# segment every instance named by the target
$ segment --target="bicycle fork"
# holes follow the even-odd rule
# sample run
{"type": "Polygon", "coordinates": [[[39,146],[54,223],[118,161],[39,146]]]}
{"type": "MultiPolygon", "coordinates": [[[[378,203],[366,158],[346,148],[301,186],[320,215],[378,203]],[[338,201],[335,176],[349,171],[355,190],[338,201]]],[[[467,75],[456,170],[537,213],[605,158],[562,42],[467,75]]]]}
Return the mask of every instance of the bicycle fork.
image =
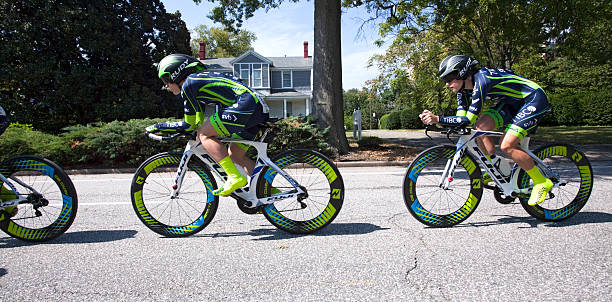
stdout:
{"type": "Polygon", "coordinates": [[[452,159],[448,159],[445,167],[442,173],[439,187],[445,190],[449,190],[450,185],[453,180],[453,175],[459,161],[462,157],[465,151],[465,148],[462,148],[455,153],[452,159]]]}

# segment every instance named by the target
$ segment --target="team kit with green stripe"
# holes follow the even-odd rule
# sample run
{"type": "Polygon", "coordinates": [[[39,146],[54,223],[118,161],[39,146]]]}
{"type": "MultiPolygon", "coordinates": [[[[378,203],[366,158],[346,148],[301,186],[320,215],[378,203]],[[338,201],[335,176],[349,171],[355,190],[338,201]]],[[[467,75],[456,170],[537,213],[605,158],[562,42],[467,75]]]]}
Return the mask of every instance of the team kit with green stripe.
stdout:
{"type": "Polygon", "coordinates": [[[488,98],[499,102],[483,113],[489,115],[494,119],[497,128],[506,126],[505,131],[520,138],[532,133],[545,113],[550,112],[549,103],[545,93],[539,85],[508,70],[482,68],[472,75],[475,87],[471,91],[466,89],[457,93],[457,116],[440,116],[440,122],[444,124],[458,124],[469,121],[471,123],[475,122],[482,109],[483,101],[488,98]],[[467,101],[471,98],[471,102],[467,101]]]}
{"type": "MultiPolygon", "coordinates": [[[[202,72],[189,75],[182,86],[180,96],[184,103],[184,120],[180,122],[161,123],[157,125],[160,131],[183,131],[187,132],[196,130],[205,120],[204,114],[205,110],[204,104],[211,104],[218,105],[221,110],[210,117],[211,124],[220,136],[232,136],[252,141],[259,129],[258,124],[268,119],[268,112],[264,113],[264,107],[256,94],[239,79],[231,75],[214,72],[202,72]]],[[[245,148],[249,147],[240,145],[245,148]]]]}

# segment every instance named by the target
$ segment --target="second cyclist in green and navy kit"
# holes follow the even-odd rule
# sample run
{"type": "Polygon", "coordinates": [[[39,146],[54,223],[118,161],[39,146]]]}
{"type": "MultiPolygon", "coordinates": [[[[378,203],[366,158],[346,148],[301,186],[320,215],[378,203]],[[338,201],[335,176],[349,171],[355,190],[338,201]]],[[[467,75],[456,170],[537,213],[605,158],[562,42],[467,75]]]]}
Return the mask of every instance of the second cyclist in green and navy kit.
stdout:
{"type": "Polygon", "coordinates": [[[173,54],[162,59],[158,66],[159,77],[164,83],[164,87],[175,95],[179,95],[184,103],[184,121],[157,123],[147,128],[148,132],[167,131],[179,131],[188,132],[197,130],[197,135],[204,147],[228,174],[228,178],[223,187],[214,191],[213,195],[227,196],[236,189],[246,185],[247,180],[237,169],[234,162],[244,168],[247,173],[251,176],[255,163],[245,155],[249,145],[233,143],[227,148],[219,141],[218,136],[230,136],[247,140],[251,140],[257,135],[260,123],[268,119],[267,108],[254,92],[239,79],[231,75],[213,72],[206,72],[204,64],[191,56],[180,54],[173,54]],[[204,115],[205,104],[214,104],[219,106],[220,110],[207,119],[204,115]]]}
{"type": "MultiPolygon", "coordinates": [[[[422,121],[426,124],[438,123],[448,125],[471,124],[475,122],[475,128],[479,130],[490,131],[506,125],[505,134],[500,140],[500,149],[515,161],[533,180],[534,186],[528,203],[533,206],[544,201],[553,184],[551,180],[542,175],[529,155],[518,148],[520,140],[527,135],[533,133],[544,115],[550,111],[547,96],[541,87],[537,84],[508,70],[500,69],[476,68],[478,61],[467,56],[459,55],[450,55],[440,63],[438,74],[440,79],[444,80],[447,88],[457,94],[458,105],[456,116],[438,116],[426,110],[419,115],[422,121]],[[485,98],[496,100],[496,104],[479,117],[485,98]]],[[[487,152],[486,156],[490,158],[495,155],[495,145],[491,137],[485,136],[477,139],[480,147],[487,152]]],[[[490,178],[485,175],[483,179],[490,178]]]]}

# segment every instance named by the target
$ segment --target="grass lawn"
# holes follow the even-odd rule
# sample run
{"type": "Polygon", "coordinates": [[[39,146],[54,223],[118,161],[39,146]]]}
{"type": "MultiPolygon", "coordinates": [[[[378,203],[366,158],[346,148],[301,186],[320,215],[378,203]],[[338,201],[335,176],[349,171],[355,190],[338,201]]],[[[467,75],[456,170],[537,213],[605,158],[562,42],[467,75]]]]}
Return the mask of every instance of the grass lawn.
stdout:
{"type": "Polygon", "coordinates": [[[564,142],[572,144],[612,144],[612,126],[560,126],[556,127],[539,127],[536,132],[532,137],[534,140],[554,142],[564,142]]]}

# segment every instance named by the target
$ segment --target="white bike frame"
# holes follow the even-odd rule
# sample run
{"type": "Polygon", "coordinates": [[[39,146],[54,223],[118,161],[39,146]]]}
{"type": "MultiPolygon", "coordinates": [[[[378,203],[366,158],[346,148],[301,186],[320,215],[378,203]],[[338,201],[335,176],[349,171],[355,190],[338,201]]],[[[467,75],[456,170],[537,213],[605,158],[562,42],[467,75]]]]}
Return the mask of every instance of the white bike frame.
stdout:
{"type": "MultiPolygon", "coordinates": [[[[450,187],[455,169],[466,151],[476,158],[480,165],[491,177],[491,178],[500,189],[502,194],[506,196],[514,196],[514,193],[523,193],[518,186],[518,175],[519,168],[516,162],[513,166],[510,176],[505,177],[494,167],[492,162],[488,159],[476,143],[476,137],[493,135],[498,136],[505,135],[501,132],[474,130],[472,129],[469,133],[461,134],[456,144],[456,151],[452,159],[448,160],[440,181],[440,187],[446,190],[450,187]]],[[[545,177],[558,179],[560,181],[554,183],[555,187],[566,182],[560,179],[559,175],[555,172],[539,158],[528,149],[530,137],[524,137],[519,143],[519,148],[530,156],[538,167],[545,177]]]]}
{"type": "MultiPolygon", "coordinates": [[[[249,181],[245,187],[236,190],[231,194],[250,202],[251,208],[272,203],[283,199],[292,198],[305,193],[298,183],[274,163],[270,159],[267,155],[267,143],[263,142],[264,135],[260,141],[253,141],[229,138],[220,138],[221,143],[240,143],[254,146],[257,152],[257,160],[251,177],[246,176],[249,181]],[[259,178],[264,176],[260,174],[265,166],[270,167],[289,182],[295,188],[292,190],[275,194],[268,197],[261,198],[257,198],[256,193],[256,187],[259,178]]],[[[190,140],[187,144],[180,161],[174,186],[171,194],[171,198],[176,198],[179,194],[183,180],[187,170],[187,164],[193,155],[197,157],[212,171],[216,178],[223,181],[223,184],[227,179],[227,175],[223,169],[204,148],[199,140],[190,140]]],[[[236,166],[240,172],[244,172],[243,168],[236,166]]]]}

